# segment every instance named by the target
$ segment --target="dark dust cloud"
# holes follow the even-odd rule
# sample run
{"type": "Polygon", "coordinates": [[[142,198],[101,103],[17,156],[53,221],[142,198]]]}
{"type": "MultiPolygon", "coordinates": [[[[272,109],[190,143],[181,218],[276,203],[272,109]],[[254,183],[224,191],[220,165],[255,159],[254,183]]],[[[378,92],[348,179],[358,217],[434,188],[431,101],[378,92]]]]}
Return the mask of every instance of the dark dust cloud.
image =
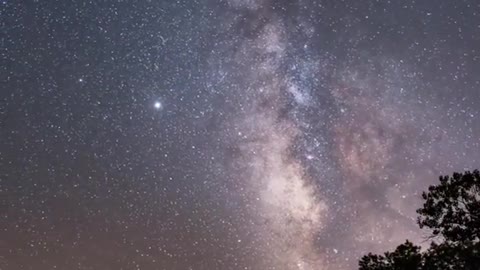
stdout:
{"type": "Polygon", "coordinates": [[[316,1],[312,0],[98,1],[1,1],[2,51],[0,106],[0,270],[86,269],[299,270],[352,270],[362,254],[391,248],[408,238],[418,242],[424,238],[415,223],[415,209],[420,206],[419,192],[437,180],[437,176],[480,166],[480,1],[316,1]]]}

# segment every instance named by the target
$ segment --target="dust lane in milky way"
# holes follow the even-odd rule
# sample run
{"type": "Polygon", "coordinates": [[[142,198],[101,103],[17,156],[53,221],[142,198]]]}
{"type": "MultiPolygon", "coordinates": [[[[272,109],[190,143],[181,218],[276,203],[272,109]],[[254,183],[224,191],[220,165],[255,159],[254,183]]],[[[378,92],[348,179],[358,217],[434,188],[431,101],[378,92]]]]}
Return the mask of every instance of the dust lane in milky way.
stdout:
{"type": "Polygon", "coordinates": [[[5,86],[1,93],[0,191],[5,227],[0,230],[0,269],[282,269],[287,270],[356,269],[358,257],[368,252],[381,252],[409,239],[420,243],[424,237],[415,224],[415,209],[421,205],[419,194],[440,175],[480,167],[480,81],[475,71],[480,69],[480,43],[479,4],[473,1],[430,3],[426,1],[387,2],[369,1],[329,1],[211,0],[193,1],[75,3],[51,1],[28,3],[5,2],[7,65],[3,66],[5,86]]]}

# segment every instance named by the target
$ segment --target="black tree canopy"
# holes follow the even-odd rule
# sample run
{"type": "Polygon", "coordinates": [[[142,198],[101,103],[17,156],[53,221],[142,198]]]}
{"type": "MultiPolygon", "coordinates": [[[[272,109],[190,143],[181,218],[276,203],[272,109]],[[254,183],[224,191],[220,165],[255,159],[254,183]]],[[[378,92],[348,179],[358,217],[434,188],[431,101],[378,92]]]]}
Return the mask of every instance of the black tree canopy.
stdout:
{"type": "Polygon", "coordinates": [[[398,246],[394,252],[387,252],[382,255],[369,254],[361,258],[359,265],[359,270],[450,270],[455,269],[480,270],[480,172],[476,170],[472,172],[455,173],[451,176],[440,176],[440,184],[429,187],[428,192],[423,192],[422,197],[425,201],[422,208],[418,209],[418,223],[421,229],[425,227],[431,230],[432,245],[425,251],[421,253],[421,248],[408,241],[398,246]]]}

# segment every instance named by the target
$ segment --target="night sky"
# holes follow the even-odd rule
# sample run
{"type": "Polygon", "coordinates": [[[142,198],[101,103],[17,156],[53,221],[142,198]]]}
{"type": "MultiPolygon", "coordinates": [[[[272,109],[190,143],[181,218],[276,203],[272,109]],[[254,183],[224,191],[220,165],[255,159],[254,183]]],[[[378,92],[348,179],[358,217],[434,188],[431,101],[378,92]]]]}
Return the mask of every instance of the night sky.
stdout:
{"type": "Polygon", "coordinates": [[[441,175],[480,168],[480,1],[359,1],[281,0],[75,1],[6,1],[1,1],[0,182],[0,269],[132,270],[353,270],[362,254],[388,250],[408,239],[421,244],[426,233],[417,228],[415,210],[421,206],[420,194],[441,175]]]}

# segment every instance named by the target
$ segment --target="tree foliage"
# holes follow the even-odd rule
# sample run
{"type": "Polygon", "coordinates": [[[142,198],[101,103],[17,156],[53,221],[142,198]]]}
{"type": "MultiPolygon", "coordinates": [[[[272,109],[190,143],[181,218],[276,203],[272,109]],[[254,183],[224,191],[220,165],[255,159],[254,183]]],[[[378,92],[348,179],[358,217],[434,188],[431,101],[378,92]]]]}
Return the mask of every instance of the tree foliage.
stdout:
{"type": "Polygon", "coordinates": [[[422,228],[427,228],[431,230],[431,239],[440,240],[432,242],[430,247],[426,251],[422,252],[419,246],[416,246],[407,240],[404,244],[397,247],[394,252],[386,252],[383,256],[370,253],[361,258],[359,265],[359,270],[451,270],[455,269],[480,270],[480,172],[477,170],[472,172],[468,171],[464,173],[455,173],[451,176],[440,176],[440,184],[429,187],[428,192],[423,192],[422,197],[425,201],[422,208],[418,209],[418,225],[422,228]]]}
{"type": "Polygon", "coordinates": [[[468,172],[462,174],[458,173],[454,173],[452,177],[446,176],[440,177],[440,185],[430,187],[428,192],[423,192],[422,197],[425,201],[423,208],[416,210],[419,215],[418,222],[420,228],[427,227],[431,229],[434,236],[440,235],[444,237],[446,241],[455,243],[467,241],[472,241],[480,238],[480,174],[478,170],[472,173],[468,172]]]}
{"type": "Polygon", "coordinates": [[[399,245],[394,252],[387,252],[383,255],[377,255],[370,253],[362,258],[359,263],[361,269],[377,270],[398,269],[410,269],[414,270],[418,268],[422,261],[422,256],[420,252],[420,247],[416,246],[412,243],[407,240],[404,244],[399,245]]]}

